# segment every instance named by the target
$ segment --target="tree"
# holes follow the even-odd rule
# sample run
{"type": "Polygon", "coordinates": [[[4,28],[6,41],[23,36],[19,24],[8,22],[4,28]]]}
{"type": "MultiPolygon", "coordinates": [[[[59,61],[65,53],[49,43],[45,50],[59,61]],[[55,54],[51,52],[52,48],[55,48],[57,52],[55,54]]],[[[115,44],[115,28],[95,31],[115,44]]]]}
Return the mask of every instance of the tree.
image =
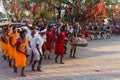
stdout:
{"type": "MultiPolygon", "coordinates": [[[[61,17],[61,15],[63,15],[62,10],[66,11],[65,12],[64,18],[63,16],[62,18],[65,20],[69,22],[71,22],[76,20],[85,21],[88,17],[89,19],[90,13],[87,11],[86,13],[85,8],[86,6],[91,5],[92,12],[94,12],[94,7],[96,4],[97,3],[101,1],[99,0],[28,0],[30,7],[31,14],[32,14],[34,18],[39,18],[37,17],[41,15],[39,14],[42,14],[42,18],[45,19],[54,19],[52,18],[56,19],[54,18],[60,19],[61,17]],[[37,10],[34,12],[31,11],[32,6],[30,5],[33,3],[37,3],[37,10]],[[46,9],[42,7],[46,4],[47,5],[49,5],[46,9]],[[68,12],[67,9],[70,8],[70,9],[68,12]]],[[[22,12],[21,14],[25,17],[24,11],[25,12],[26,10],[25,5],[25,1],[27,0],[18,0],[20,9],[20,12],[22,12]]],[[[116,4],[120,2],[117,0],[104,0],[107,2],[105,3],[108,11],[111,11],[111,8],[110,10],[109,5],[116,4]]],[[[17,1],[15,0],[11,0],[13,1],[9,3],[7,1],[9,0],[4,0],[5,8],[8,13],[10,9],[11,12],[12,10],[12,2],[17,1]]],[[[20,13],[17,14],[20,15],[20,13]]]]}

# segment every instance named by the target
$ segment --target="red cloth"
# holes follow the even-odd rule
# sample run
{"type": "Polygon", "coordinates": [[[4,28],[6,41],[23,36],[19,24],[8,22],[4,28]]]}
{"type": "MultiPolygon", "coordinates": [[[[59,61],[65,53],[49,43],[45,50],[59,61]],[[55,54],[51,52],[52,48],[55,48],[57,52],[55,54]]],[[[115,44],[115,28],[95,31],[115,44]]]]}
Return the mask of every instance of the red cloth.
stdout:
{"type": "Polygon", "coordinates": [[[89,37],[89,33],[85,33],[85,38],[89,37]]]}
{"type": "Polygon", "coordinates": [[[44,55],[45,50],[45,46],[43,44],[42,48],[43,54],[44,55]]]}
{"type": "Polygon", "coordinates": [[[53,36],[53,32],[51,31],[52,32],[47,32],[46,34],[47,38],[46,39],[47,41],[45,43],[46,47],[46,51],[47,50],[51,52],[52,48],[53,36]]]}
{"type": "Polygon", "coordinates": [[[74,37],[70,37],[69,39],[69,43],[71,46],[74,42],[73,39],[74,41],[74,37]]]}
{"type": "Polygon", "coordinates": [[[53,34],[55,34],[55,28],[52,29],[53,34]]]}
{"type": "Polygon", "coordinates": [[[56,33],[55,28],[52,29],[53,37],[53,42],[55,42],[55,31],[56,33]]]}
{"type": "Polygon", "coordinates": [[[55,53],[56,55],[60,55],[63,56],[64,54],[64,41],[66,37],[66,34],[62,32],[58,34],[58,38],[56,38],[55,45],[55,53]]]}
{"type": "Polygon", "coordinates": [[[15,12],[18,13],[19,11],[19,9],[18,2],[15,2],[13,6],[13,9],[15,9],[15,12]]]}
{"type": "Polygon", "coordinates": [[[86,29],[82,28],[80,33],[83,34],[85,34],[85,30],[86,29]]]}
{"type": "Polygon", "coordinates": [[[107,17],[107,14],[105,6],[102,13],[102,15],[103,19],[107,17]]]}
{"type": "Polygon", "coordinates": [[[28,9],[29,9],[29,4],[27,0],[25,3],[25,8],[28,9]]]}
{"type": "Polygon", "coordinates": [[[22,43],[20,39],[19,38],[16,42],[17,45],[20,45],[22,43]]]}
{"type": "MultiPolygon", "coordinates": [[[[85,38],[87,38],[91,35],[89,33],[85,31],[85,38]]],[[[89,30],[87,27],[86,30],[89,30]]]]}
{"type": "Polygon", "coordinates": [[[37,10],[37,6],[35,2],[32,8],[32,10],[33,12],[37,10]]]}
{"type": "Polygon", "coordinates": [[[99,3],[97,3],[95,7],[94,16],[95,18],[99,13],[99,3]]]}

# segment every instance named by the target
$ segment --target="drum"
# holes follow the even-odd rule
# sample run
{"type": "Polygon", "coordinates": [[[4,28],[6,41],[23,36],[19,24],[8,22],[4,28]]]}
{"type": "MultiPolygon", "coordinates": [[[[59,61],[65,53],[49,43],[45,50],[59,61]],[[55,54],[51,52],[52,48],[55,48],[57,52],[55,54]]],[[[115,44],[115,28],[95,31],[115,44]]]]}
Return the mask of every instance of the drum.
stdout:
{"type": "Polygon", "coordinates": [[[74,37],[73,39],[73,43],[74,45],[82,47],[86,47],[88,44],[87,40],[79,37],[74,37]]]}

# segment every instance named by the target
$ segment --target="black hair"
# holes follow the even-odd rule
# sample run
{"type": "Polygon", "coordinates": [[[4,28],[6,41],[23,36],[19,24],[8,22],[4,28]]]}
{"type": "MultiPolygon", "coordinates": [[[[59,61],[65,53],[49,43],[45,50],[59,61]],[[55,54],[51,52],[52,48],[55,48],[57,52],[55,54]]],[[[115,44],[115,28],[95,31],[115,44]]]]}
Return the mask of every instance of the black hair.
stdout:
{"type": "Polygon", "coordinates": [[[25,32],[25,30],[21,30],[23,31],[20,31],[20,36],[24,34],[25,32]]]}
{"type": "Polygon", "coordinates": [[[63,30],[65,30],[66,26],[64,25],[60,28],[63,30]]]}
{"type": "Polygon", "coordinates": [[[30,30],[35,30],[37,28],[33,27],[30,27],[30,30]]]}
{"type": "Polygon", "coordinates": [[[52,25],[48,25],[48,30],[50,30],[53,26],[52,25]]]}
{"type": "Polygon", "coordinates": [[[6,32],[8,29],[8,27],[3,27],[3,28],[6,32]]]}
{"type": "Polygon", "coordinates": [[[40,31],[44,30],[46,27],[42,27],[38,30],[40,31]]]}
{"type": "Polygon", "coordinates": [[[13,30],[17,27],[15,26],[13,26],[12,29],[13,30]]]}

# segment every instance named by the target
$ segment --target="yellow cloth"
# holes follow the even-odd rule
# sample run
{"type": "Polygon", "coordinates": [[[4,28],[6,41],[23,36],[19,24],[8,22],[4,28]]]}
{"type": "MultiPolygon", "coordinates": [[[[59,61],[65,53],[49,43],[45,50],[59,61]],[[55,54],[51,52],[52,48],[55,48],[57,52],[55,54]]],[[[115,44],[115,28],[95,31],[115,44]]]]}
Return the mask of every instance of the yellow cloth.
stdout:
{"type": "Polygon", "coordinates": [[[4,42],[4,54],[7,58],[9,56],[8,52],[10,51],[8,51],[9,45],[9,36],[5,35],[4,40],[5,44],[4,42]]]}
{"type": "MultiPolygon", "coordinates": [[[[10,45],[9,46],[9,53],[10,59],[15,59],[16,47],[14,47],[10,45]]],[[[9,38],[11,39],[11,44],[14,45],[15,45],[18,38],[18,33],[14,34],[16,35],[10,34],[9,38]]]]}
{"type": "MultiPolygon", "coordinates": [[[[17,51],[16,50],[15,59],[15,66],[18,67],[25,67],[26,65],[26,55],[24,55],[24,54],[17,51]]],[[[26,52],[26,46],[28,43],[28,39],[27,38],[19,45],[18,49],[23,52],[26,52]]]]}
{"type": "MultiPolygon", "coordinates": [[[[5,42],[1,41],[1,45],[3,56],[4,54],[4,43],[5,42]]],[[[4,38],[4,34],[3,35],[2,33],[1,38],[4,38]]]]}

